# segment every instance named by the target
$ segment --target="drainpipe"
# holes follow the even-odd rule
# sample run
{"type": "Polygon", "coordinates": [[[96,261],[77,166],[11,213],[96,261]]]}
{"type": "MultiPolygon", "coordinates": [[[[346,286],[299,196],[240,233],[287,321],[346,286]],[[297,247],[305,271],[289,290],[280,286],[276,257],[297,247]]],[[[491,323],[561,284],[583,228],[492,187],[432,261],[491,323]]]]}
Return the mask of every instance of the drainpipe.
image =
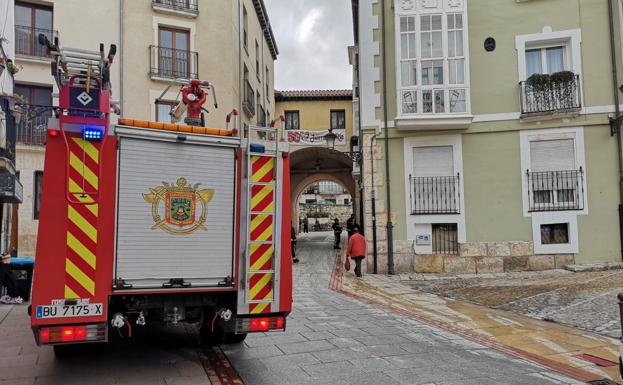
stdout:
{"type": "Polygon", "coordinates": [[[371,195],[372,222],[373,251],[373,273],[376,274],[378,273],[378,261],[377,242],[376,219],[376,193],[374,183],[374,164],[373,147],[377,134],[374,134],[371,140],[370,146],[371,166],[371,184],[372,188],[371,195]]]}
{"type": "Polygon", "coordinates": [[[616,48],[614,22],[613,5],[612,0],[608,0],[608,10],[610,34],[611,65],[612,69],[613,92],[615,108],[615,117],[610,119],[611,127],[611,132],[616,134],[618,158],[619,178],[619,203],[618,207],[619,221],[619,232],[622,258],[623,260],[623,158],[621,138],[621,118],[620,110],[618,81],[616,48]]]}
{"type": "Polygon", "coordinates": [[[385,174],[386,196],[387,228],[387,242],[388,274],[393,275],[394,273],[393,246],[393,224],[391,218],[391,197],[390,176],[389,153],[388,120],[387,97],[387,72],[386,39],[386,25],[385,7],[386,1],[382,0],[381,5],[382,31],[382,67],[383,97],[384,130],[385,160],[385,174]]]}
{"type": "Polygon", "coordinates": [[[120,13],[119,38],[119,73],[120,79],[119,88],[120,86],[119,95],[120,102],[119,104],[120,112],[120,116],[123,116],[124,110],[123,86],[124,74],[124,65],[123,67],[124,56],[123,49],[124,51],[123,34],[123,29],[124,17],[123,13],[124,7],[124,0],[119,0],[120,13]]]}

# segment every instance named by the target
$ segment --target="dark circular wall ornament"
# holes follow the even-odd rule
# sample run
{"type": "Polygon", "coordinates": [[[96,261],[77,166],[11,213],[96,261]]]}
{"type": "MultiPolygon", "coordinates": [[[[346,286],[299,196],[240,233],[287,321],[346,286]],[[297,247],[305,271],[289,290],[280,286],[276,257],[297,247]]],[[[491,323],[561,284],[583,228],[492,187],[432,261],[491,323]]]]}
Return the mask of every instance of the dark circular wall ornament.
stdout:
{"type": "Polygon", "coordinates": [[[484,47],[487,52],[491,52],[495,50],[496,46],[496,42],[494,38],[490,37],[486,38],[486,39],[484,43],[484,47]]]}

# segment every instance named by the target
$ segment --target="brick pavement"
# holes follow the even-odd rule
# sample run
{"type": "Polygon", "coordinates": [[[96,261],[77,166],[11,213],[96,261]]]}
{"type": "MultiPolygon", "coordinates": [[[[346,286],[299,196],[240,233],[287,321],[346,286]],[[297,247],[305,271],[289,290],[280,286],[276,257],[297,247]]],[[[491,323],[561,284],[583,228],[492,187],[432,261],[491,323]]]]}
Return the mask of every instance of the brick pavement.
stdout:
{"type": "Polygon", "coordinates": [[[377,306],[358,301],[328,289],[328,285],[335,260],[335,254],[331,246],[332,235],[328,233],[312,234],[299,237],[299,254],[301,261],[294,269],[294,309],[288,320],[286,332],[250,335],[244,343],[222,348],[246,384],[371,384],[504,385],[581,384],[576,381],[526,361],[497,351],[459,336],[377,306]]]}

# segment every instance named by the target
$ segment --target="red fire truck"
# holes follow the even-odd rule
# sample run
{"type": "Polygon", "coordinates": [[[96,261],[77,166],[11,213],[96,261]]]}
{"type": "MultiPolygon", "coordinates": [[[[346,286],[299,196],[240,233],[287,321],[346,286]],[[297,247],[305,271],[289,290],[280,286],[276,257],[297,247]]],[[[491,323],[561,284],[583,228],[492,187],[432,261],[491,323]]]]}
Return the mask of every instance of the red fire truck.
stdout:
{"type": "Polygon", "coordinates": [[[244,131],[122,119],[115,125],[108,124],[111,108],[110,73],[115,47],[105,56],[103,46],[97,51],[63,48],[45,41],[53,58],[52,71],[59,88],[59,104],[48,124],[42,197],[31,308],[32,329],[37,343],[53,345],[58,353],[65,345],[90,342],[107,342],[110,331],[130,338],[133,330],[155,323],[177,324],[183,322],[201,324],[201,339],[206,343],[242,341],[248,332],[284,330],[292,301],[289,190],[289,152],[277,129],[269,127],[252,127],[244,131]]]}

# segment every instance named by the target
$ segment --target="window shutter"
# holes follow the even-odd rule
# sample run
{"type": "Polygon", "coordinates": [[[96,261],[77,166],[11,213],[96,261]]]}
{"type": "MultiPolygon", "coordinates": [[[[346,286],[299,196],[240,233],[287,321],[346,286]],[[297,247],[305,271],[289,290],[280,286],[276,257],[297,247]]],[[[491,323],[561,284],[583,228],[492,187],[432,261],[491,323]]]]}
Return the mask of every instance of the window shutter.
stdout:
{"type": "Polygon", "coordinates": [[[454,176],[453,157],[453,150],[452,146],[437,146],[433,147],[417,147],[413,149],[414,175],[416,177],[451,176],[454,176]]]}
{"type": "Polygon", "coordinates": [[[557,140],[530,141],[530,151],[531,167],[530,171],[538,172],[545,171],[555,171],[572,170],[576,169],[574,139],[563,139],[557,140]]]}

